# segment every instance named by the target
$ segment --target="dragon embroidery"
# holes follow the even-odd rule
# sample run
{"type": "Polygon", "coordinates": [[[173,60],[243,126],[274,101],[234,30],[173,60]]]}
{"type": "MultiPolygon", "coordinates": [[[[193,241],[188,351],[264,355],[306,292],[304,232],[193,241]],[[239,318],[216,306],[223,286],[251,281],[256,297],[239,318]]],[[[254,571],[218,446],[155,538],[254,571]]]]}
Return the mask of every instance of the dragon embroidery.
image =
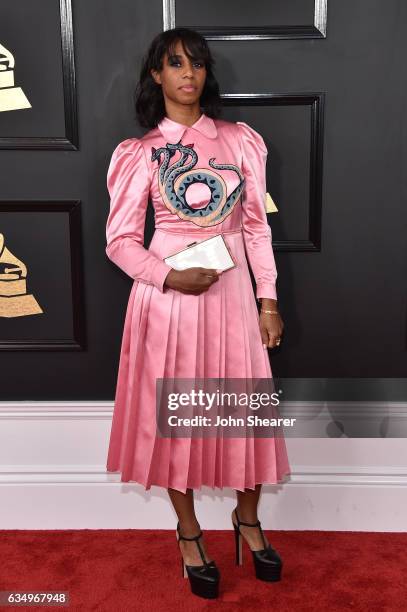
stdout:
{"type": "Polygon", "coordinates": [[[204,168],[195,168],[199,158],[193,148],[194,144],[182,145],[181,140],[176,144],[167,143],[165,147],[156,148],[152,146],[152,154],[151,161],[159,160],[158,182],[159,190],[164,203],[172,214],[177,214],[181,219],[185,219],[203,227],[216,225],[224,221],[227,216],[231,213],[243,190],[245,182],[244,176],[238,167],[232,164],[216,164],[214,158],[209,159],[209,166],[214,169],[204,168]],[[186,193],[189,186],[196,183],[203,183],[210,189],[210,199],[205,207],[193,208],[186,202],[186,193]],[[238,185],[228,197],[227,193],[227,186],[222,176],[214,170],[223,170],[235,170],[240,180],[238,185]],[[180,151],[181,159],[169,166],[170,159],[175,155],[176,151],[180,151]],[[192,160],[187,163],[189,156],[192,160]]]}

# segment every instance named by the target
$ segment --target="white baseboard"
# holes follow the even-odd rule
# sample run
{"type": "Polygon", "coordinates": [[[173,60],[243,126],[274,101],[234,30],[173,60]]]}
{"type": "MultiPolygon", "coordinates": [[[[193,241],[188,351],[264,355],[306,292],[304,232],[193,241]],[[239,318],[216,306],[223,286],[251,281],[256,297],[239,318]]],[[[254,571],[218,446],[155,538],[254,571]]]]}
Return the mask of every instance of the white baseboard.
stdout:
{"type": "MultiPolygon", "coordinates": [[[[121,483],[118,474],[106,474],[105,461],[113,407],[113,402],[1,402],[0,407],[0,529],[175,529],[176,518],[165,489],[154,486],[148,491],[136,483],[121,483]]],[[[276,486],[264,485],[259,510],[259,516],[265,529],[357,531],[407,531],[404,509],[407,505],[407,449],[403,438],[290,438],[287,442],[292,474],[285,484],[276,486]]],[[[234,490],[203,488],[195,493],[197,515],[204,529],[231,529],[230,514],[235,502],[234,490]]],[[[402,416],[406,413],[399,405],[392,407],[386,404],[386,410],[402,416]]],[[[372,412],[379,411],[376,404],[372,412]]]]}

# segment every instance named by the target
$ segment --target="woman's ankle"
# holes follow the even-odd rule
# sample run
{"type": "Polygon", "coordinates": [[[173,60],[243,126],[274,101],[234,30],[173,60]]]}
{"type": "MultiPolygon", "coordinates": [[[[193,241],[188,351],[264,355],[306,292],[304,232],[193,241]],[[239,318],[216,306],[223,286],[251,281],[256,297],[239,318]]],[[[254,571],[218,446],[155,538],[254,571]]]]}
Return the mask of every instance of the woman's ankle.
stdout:
{"type": "Polygon", "coordinates": [[[196,519],[193,519],[189,520],[179,521],[181,535],[185,537],[193,537],[197,535],[200,531],[200,527],[199,523],[196,519]]]}
{"type": "Polygon", "coordinates": [[[253,524],[257,522],[258,519],[257,510],[249,510],[240,508],[238,505],[236,506],[237,516],[236,517],[236,512],[233,513],[235,518],[239,517],[239,520],[244,522],[251,523],[253,524]]]}

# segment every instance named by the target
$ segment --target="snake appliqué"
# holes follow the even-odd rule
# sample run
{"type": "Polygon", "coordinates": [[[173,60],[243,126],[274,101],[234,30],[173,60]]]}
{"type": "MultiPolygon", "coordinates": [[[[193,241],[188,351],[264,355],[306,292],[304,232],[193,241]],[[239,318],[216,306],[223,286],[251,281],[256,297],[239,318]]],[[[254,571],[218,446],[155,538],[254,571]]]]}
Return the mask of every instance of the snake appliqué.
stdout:
{"type": "Polygon", "coordinates": [[[176,214],[182,219],[188,220],[203,227],[216,225],[224,221],[227,216],[231,213],[244,188],[245,179],[239,167],[233,164],[216,164],[214,158],[209,159],[209,166],[214,169],[204,168],[195,168],[199,158],[193,148],[194,144],[182,145],[181,140],[176,144],[167,143],[165,147],[156,148],[152,146],[152,154],[151,161],[159,160],[158,183],[161,196],[166,206],[172,214],[176,214]],[[193,208],[186,202],[186,194],[189,186],[196,183],[203,183],[210,189],[210,199],[206,206],[199,208],[193,208]],[[222,176],[216,170],[234,170],[239,177],[240,182],[230,195],[227,194],[227,186],[222,176]],[[171,158],[179,151],[181,155],[179,160],[169,165],[171,158]]]}

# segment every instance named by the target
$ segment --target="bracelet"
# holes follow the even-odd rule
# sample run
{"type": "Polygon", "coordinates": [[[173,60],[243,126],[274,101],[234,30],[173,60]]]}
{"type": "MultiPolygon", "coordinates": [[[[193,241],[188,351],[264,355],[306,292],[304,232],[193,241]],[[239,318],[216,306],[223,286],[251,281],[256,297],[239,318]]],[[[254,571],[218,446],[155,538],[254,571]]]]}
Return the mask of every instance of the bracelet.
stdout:
{"type": "Polygon", "coordinates": [[[266,310],[261,308],[260,311],[260,312],[270,314],[279,314],[279,312],[278,311],[266,310]]]}

